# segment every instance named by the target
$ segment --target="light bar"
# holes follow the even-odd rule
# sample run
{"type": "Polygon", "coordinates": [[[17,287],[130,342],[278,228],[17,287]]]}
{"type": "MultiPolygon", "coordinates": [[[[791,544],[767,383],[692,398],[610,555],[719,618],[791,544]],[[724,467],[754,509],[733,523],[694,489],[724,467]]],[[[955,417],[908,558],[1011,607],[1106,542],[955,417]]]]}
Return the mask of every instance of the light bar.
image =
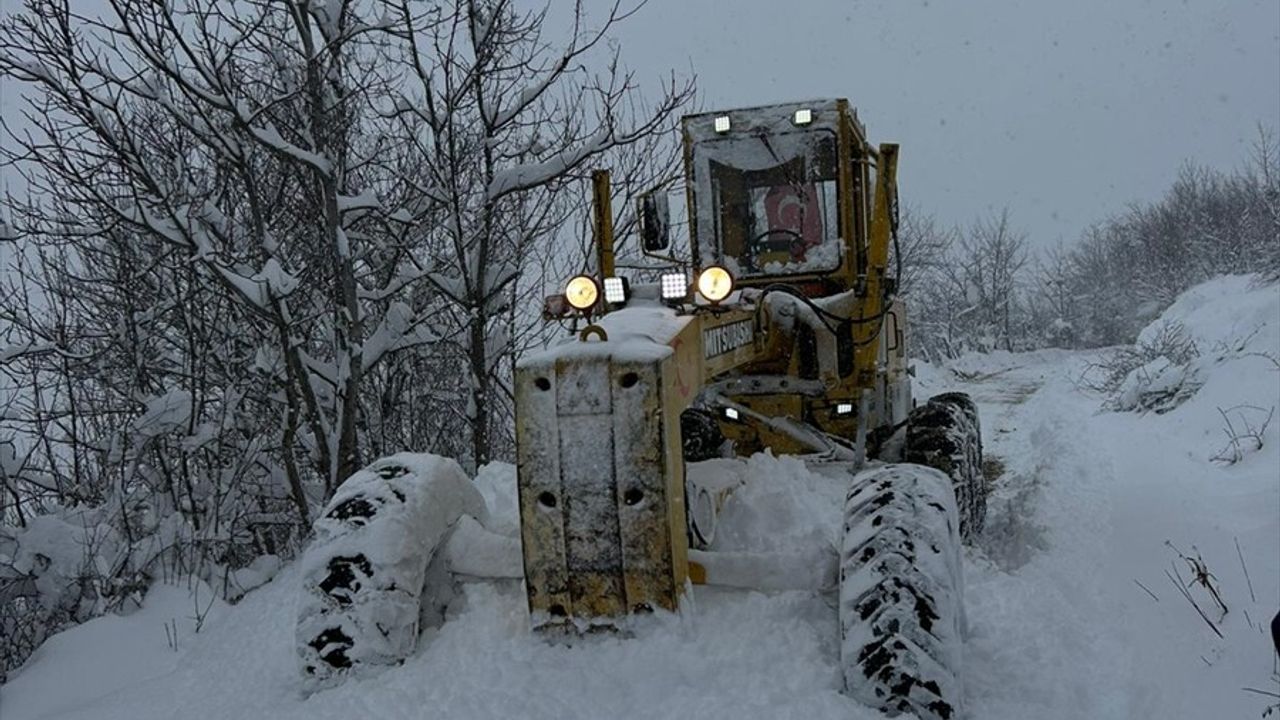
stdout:
{"type": "Polygon", "coordinates": [[[854,409],[854,404],[847,402],[841,402],[836,404],[836,415],[844,415],[851,414],[854,409]]]}
{"type": "Polygon", "coordinates": [[[812,111],[809,109],[800,109],[795,111],[793,118],[793,123],[798,126],[809,125],[812,121],[812,111]]]}
{"type": "Polygon", "coordinates": [[[714,121],[714,129],[716,133],[727,133],[731,128],[730,116],[717,116],[714,121]]]}
{"type": "Polygon", "coordinates": [[[725,417],[731,420],[738,420],[740,416],[739,411],[735,408],[729,407],[724,408],[724,413],[725,417]]]}
{"type": "Polygon", "coordinates": [[[604,295],[607,302],[613,304],[620,304],[626,302],[628,293],[628,287],[625,278],[619,277],[608,277],[604,279],[604,295]]]}
{"type": "Polygon", "coordinates": [[[684,273],[668,273],[661,276],[661,295],[664,300],[683,300],[688,294],[689,285],[687,277],[684,273]]]}

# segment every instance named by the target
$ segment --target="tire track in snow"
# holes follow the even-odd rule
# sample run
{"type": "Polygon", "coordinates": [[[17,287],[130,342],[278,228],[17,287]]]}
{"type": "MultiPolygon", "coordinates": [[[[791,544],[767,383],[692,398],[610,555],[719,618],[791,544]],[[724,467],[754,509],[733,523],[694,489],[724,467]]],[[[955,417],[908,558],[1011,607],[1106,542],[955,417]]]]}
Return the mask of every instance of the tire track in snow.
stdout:
{"type": "Polygon", "coordinates": [[[1030,354],[1027,367],[1013,367],[971,388],[983,403],[988,449],[1005,460],[1006,472],[994,491],[983,550],[970,551],[967,566],[967,602],[971,628],[965,672],[971,716],[990,718],[1128,718],[1145,716],[1131,704],[1131,653],[1127,651],[1122,628],[1115,627],[1115,606],[1098,568],[1108,554],[1112,469],[1108,457],[1090,449],[1085,428],[1094,406],[1077,396],[1058,355],[1040,358],[1030,354]]]}

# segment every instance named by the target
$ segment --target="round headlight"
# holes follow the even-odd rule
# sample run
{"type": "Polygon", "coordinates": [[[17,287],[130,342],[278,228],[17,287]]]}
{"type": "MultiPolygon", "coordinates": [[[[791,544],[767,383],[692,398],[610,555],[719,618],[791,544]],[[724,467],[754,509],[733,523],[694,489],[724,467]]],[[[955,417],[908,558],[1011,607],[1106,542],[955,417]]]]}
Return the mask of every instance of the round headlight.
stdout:
{"type": "Polygon", "coordinates": [[[731,292],[733,288],[733,278],[725,268],[718,266],[712,266],[703,270],[699,276],[697,284],[699,293],[707,300],[713,303],[717,303],[725,299],[731,292]]]}
{"type": "Polygon", "coordinates": [[[592,307],[597,303],[599,296],[599,288],[594,279],[586,275],[580,275],[573,278],[567,283],[565,293],[566,299],[571,306],[580,311],[584,311],[592,307]]]}

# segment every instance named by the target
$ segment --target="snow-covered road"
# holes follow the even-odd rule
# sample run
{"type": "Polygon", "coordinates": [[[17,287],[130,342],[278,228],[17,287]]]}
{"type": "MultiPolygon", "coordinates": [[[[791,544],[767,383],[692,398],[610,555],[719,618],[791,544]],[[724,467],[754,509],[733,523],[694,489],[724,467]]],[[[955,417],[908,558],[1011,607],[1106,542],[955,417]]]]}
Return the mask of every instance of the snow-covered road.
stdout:
{"type": "MultiPolygon", "coordinates": [[[[923,368],[918,396],[954,389],[969,391],[979,401],[988,456],[1002,462],[980,547],[967,551],[966,594],[971,632],[964,671],[970,718],[1259,718],[1266,699],[1240,690],[1246,686],[1276,691],[1269,639],[1259,631],[1280,604],[1280,484],[1276,443],[1228,468],[1209,460],[1220,443],[1215,406],[1238,401],[1231,393],[1271,394],[1255,402],[1280,404],[1280,376],[1258,366],[1254,385],[1210,384],[1183,408],[1164,416],[1099,413],[1099,400],[1076,386],[1090,355],[1048,352],[970,358],[953,372],[923,368]],[[1166,540],[1190,555],[1196,547],[1218,579],[1230,610],[1217,636],[1163,574],[1176,557],[1166,540]],[[1238,539],[1251,577],[1247,581],[1234,546],[1238,539]]],[[[366,717],[523,718],[879,718],[840,694],[833,597],[799,592],[768,594],[699,588],[687,617],[654,617],[636,627],[634,638],[591,637],[567,646],[530,637],[519,587],[475,584],[444,628],[424,635],[420,651],[404,665],[302,700],[291,647],[297,575],[291,568],[232,608],[214,604],[198,634],[192,632],[194,605],[185,592],[162,588],[132,617],[100,619],[52,638],[0,693],[0,714],[7,720],[46,718],[362,718],[366,717]],[[182,634],[175,650],[167,640],[165,624],[175,622],[182,634]]],[[[797,460],[757,457],[743,464],[748,499],[770,501],[806,524],[809,542],[834,537],[838,508],[844,479],[806,470],[797,460]]],[[[514,482],[509,467],[488,472],[497,486],[514,482]]],[[[1202,608],[1210,609],[1208,594],[1190,589],[1202,608]]],[[[740,523],[776,521],[747,514],[740,523]]]]}

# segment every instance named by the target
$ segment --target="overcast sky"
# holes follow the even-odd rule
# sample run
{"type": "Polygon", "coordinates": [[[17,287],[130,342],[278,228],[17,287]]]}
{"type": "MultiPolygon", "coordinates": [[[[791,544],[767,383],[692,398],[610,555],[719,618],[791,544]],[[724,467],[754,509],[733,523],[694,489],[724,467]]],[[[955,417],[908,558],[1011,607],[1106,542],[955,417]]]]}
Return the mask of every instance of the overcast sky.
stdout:
{"type": "MultiPolygon", "coordinates": [[[[968,222],[981,213],[1007,205],[1037,247],[1076,238],[1087,225],[1133,202],[1157,198],[1186,159],[1227,169],[1244,163],[1259,122],[1280,127],[1280,0],[1094,0],[1043,2],[984,0],[654,0],[617,29],[625,60],[650,82],[666,68],[696,73],[705,107],[717,109],[841,95],[857,106],[874,142],[891,140],[903,143],[900,185],[903,199],[933,212],[946,223],[968,222]]],[[[13,107],[12,86],[0,87],[0,109],[9,117],[13,107]]],[[[100,0],[72,0],[79,9],[103,5],[100,0]]],[[[16,10],[19,0],[0,0],[0,10],[16,10]]],[[[585,0],[590,9],[604,0],[585,0]]]]}
{"type": "Polygon", "coordinates": [[[1084,227],[1131,202],[1157,198],[1186,159],[1228,169],[1244,163],[1258,123],[1280,126],[1280,0],[1095,0],[1044,2],[1009,0],[654,0],[619,29],[624,55],[643,76],[670,67],[695,70],[707,110],[828,96],[846,96],[858,109],[873,142],[891,140],[903,143],[899,182],[903,199],[930,210],[947,223],[967,222],[980,213],[1006,205],[1038,246],[1077,238],[1084,227]]]}

